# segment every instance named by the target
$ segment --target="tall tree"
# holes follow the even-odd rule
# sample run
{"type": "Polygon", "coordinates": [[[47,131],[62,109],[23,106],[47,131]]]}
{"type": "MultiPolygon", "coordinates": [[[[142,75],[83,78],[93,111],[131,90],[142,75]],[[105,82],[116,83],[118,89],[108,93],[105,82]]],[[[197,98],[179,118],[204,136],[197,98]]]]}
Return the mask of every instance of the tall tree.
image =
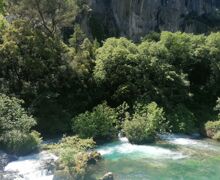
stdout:
{"type": "Polygon", "coordinates": [[[53,35],[58,32],[61,28],[68,26],[71,26],[78,14],[82,11],[86,9],[87,9],[87,7],[84,1],[76,0],[9,0],[8,7],[11,14],[21,18],[24,18],[29,20],[33,23],[34,27],[40,27],[49,35],[53,35]]]}

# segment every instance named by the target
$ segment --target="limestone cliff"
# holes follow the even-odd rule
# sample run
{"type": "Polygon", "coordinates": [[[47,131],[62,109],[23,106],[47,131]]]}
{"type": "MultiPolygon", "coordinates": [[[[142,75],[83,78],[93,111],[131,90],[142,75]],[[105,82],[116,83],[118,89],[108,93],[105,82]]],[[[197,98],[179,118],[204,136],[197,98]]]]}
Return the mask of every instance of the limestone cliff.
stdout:
{"type": "Polygon", "coordinates": [[[92,11],[92,15],[90,21],[90,25],[92,30],[96,35],[100,35],[109,36],[118,34],[119,35],[129,37],[133,39],[137,39],[151,31],[160,31],[164,30],[173,31],[177,31],[179,30],[189,32],[205,32],[209,30],[211,24],[212,27],[214,25],[211,23],[219,23],[219,19],[214,19],[214,22],[212,22],[214,17],[220,14],[218,10],[220,4],[220,0],[88,0],[92,11]]]}

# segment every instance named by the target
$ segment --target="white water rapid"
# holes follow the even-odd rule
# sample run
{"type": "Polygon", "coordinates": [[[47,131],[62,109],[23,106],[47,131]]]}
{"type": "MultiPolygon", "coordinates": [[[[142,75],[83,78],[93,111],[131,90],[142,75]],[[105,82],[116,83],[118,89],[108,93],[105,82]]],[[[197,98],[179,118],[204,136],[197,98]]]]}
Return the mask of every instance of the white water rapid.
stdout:
{"type": "Polygon", "coordinates": [[[125,137],[119,137],[119,142],[111,143],[103,146],[97,149],[99,153],[107,158],[110,157],[114,156],[115,160],[117,160],[120,158],[118,157],[123,157],[127,156],[130,158],[138,159],[139,158],[143,158],[162,159],[174,159],[172,160],[178,159],[182,159],[187,157],[187,156],[180,152],[174,151],[167,148],[157,147],[159,146],[153,145],[136,145],[129,143],[128,139],[125,137]]]}
{"type": "Polygon", "coordinates": [[[21,157],[16,161],[14,161],[8,164],[4,169],[7,175],[4,176],[7,176],[11,174],[9,173],[13,173],[17,176],[12,179],[14,180],[52,180],[53,178],[53,166],[54,162],[59,158],[54,155],[44,151],[37,154],[28,155],[28,156],[21,157]]]}

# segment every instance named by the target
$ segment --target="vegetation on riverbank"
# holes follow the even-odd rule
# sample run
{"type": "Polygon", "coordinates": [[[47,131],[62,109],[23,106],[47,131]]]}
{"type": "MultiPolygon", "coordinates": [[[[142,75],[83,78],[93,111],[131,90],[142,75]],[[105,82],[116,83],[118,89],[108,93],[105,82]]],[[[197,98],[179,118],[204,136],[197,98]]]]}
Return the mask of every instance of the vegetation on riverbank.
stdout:
{"type": "Polygon", "coordinates": [[[153,142],[154,141],[157,134],[158,133],[162,131],[165,131],[165,126],[163,130],[165,119],[166,121],[163,109],[158,107],[158,105],[154,102],[151,103],[146,105],[142,104],[136,104],[134,108],[134,113],[132,117],[128,117],[125,121],[123,130],[126,136],[132,144],[133,143],[139,143],[137,144],[153,142]]]}
{"type": "Polygon", "coordinates": [[[22,107],[23,101],[19,100],[16,98],[11,98],[3,94],[0,94],[0,144],[3,149],[10,153],[20,155],[29,153],[34,151],[37,150],[40,144],[41,140],[40,135],[39,133],[35,131],[31,131],[31,128],[36,125],[36,122],[34,118],[28,114],[26,110],[22,107]]]}
{"type": "Polygon", "coordinates": [[[220,98],[218,98],[216,107],[214,109],[219,113],[218,116],[218,120],[216,121],[208,121],[205,125],[206,135],[210,138],[212,138],[216,140],[220,141],[220,119],[219,121],[220,117],[220,98]]]}
{"type": "Polygon", "coordinates": [[[65,179],[83,179],[89,175],[90,174],[91,166],[96,164],[101,158],[101,155],[97,152],[92,150],[95,146],[95,142],[91,139],[81,139],[77,136],[73,136],[71,137],[65,137],[57,144],[47,145],[45,148],[56,154],[59,158],[57,162],[56,163],[55,179],[62,179],[62,177],[65,177],[65,179]]]}
{"type": "MultiPolygon", "coordinates": [[[[178,32],[174,33],[169,32],[151,33],[138,42],[135,43],[126,38],[109,38],[99,42],[81,30],[80,22],[86,14],[91,11],[86,1],[55,1],[51,5],[50,1],[36,1],[28,0],[14,1],[10,0],[6,2],[0,0],[0,84],[1,102],[0,141],[3,147],[13,153],[25,153],[35,149],[40,141],[39,134],[31,130],[36,130],[45,135],[49,135],[69,133],[84,138],[94,138],[94,140],[112,140],[122,129],[133,143],[145,143],[149,139],[154,139],[157,133],[163,131],[179,133],[190,133],[203,129],[206,122],[216,120],[218,114],[213,110],[220,93],[220,32],[203,35],[197,35],[178,32]]],[[[215,138],[219,140],[219,132],[215,132],[215,138]]]]}

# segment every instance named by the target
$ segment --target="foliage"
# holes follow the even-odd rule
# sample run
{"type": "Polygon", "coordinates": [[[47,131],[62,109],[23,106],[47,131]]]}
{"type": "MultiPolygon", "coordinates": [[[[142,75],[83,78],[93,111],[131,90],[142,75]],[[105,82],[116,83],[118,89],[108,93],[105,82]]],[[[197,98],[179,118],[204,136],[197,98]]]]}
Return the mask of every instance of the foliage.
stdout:
{"type": "Polygon", "coordinates": [[[214,109],[215,110],[218,112],[219,120],[220,118],[220,98],[218,98],[217,101],[217,103],[214,109]]]}
{"type": "MultiPolygon", "coordinates": [[[[132,115],[132,108],[137,100],[145,97],[150,102],[155,102],[168,113],[168,117],[164,124],[169,124],[171,129],[167,128],[168,131],[181,132],[190,132],[204,124],[207,120],[211,120],[208,115],[200,118],[206,112],[200,113],[204,108],[212,116],[216,115],[213,109],[216,100],[220,93],[220,32],[207,35],[196,35],[187,33],[175,32],[149,33],[141,42],[135,43],[125,38],[109,38],[104,41],[100,48],[96,40],[91,40],[85,27],[86,23],[97,27],[91,31],[101,43],[101,37],[107,37],[111,34],[117,34],[116,30],[100,25],[99,19],[103,21],[109,20],[104,17],[96,17],[90,10],[86,0],[12,0],[4,1],[0,0],[0,11],[4,11],[0,18],[0,92],[9,96],[15,96],[25,101],[24,106],[28,108],[29,112],[35,116],[38,122],[37,129],[46,134],[65,133],[69,132],[73,129],[83,137],[92,137],[96,139],[111,138],[116,135],[116,129],[121,129],[125,119],[134,119],[140,123],[144,124],[142,115],[132,115]],[[111,107],[96,106],[104,101],[111,107]],[[75,122],[70,122],[73,116],[75,122]],[[96,105],[92,112],[88,112],[96,105]]],[[[130,124],[137,129],[136,124],[131,120],[130,124]]],[[[220,109],[217,104],[216,110],[220,109]]],[[[156,131],[151,129],[149,131],[156,131]]]]}
{"type": "MultiPolygon", "coordinates": [[[[8,23],[3,15],[0,14],[0,33],[8,26],[8,23]]],[[[0,39],[1,39],[1,35],[0,34],[0,39]]]]}
{"type": "Polygon", "coordinates": [[[36,125],[36,122],[33,117],[28,115],[28,114],[22,106],[23,102],[23,101],[13,97],[11,98],[3,94],[0,94],[0,133],[1,135],[9,131],[14,130],[18,130],[22,132],[23,133],[28,133],[32,127],[36,125]]]}
{"type": "Polygon", "coordinates": [[[144,41],[138,46],[124,38],[117,39],[111,38],[106,41],[102,47],[97,50],[96,63],[94,74],[95,79],[99,84],[105,88],[108,93],[106,96],[111,98],[109,99],[118,105],[126,101],[130,103],[135,101],[137,98],[147,94],[153,101],[162,101],[165,106],[169,106],[168,102],[176,103],[184,99],[188,98],[189,90],[189,82],[186,75],[167,62],[170,58],[170,54],[167,48],[160,42],[154,42],[144,41]]]}
{"type": "Polygon", "coordinates": [[[216,141],[220,141],[220,131],[219,131],[216,133],[215,134],[213,137],[213,139],[218,140],[216,141]]]}
{"type": "Polygon", "coordinates": [[[74,136],[70,137],[64,137],[58,144],[50,145],[46,148],[48,148],[59,156],[59,160],[58,164],[57,171],[54,176],[59,176],[59,174],[61,174],[65,173],[67,177],[70,176],[71,178],[78,179],[82,179],[88,174],[90,162],[93,161],[95,164],[100,158],[100,154],[94,151],[89,153],[87,150],[91,150],[95,146],[95,142],[91,139],[81,139],[77,136],[74,136]]]}
{"type": "Polygon", "coordinates": [[[150,89],[150,83],[147,70],[148,62],[144,60],[142,61],[139,57],[138,49],[136,45],[130,41],[124,38],[117,39],[115,38],[107,39],[103,46],[97,50],[96,60],[96,64],[94,74],[95,79],[99,85],[103,87],[106,92],[106,97],[110,97],[108,100],[112,101],[118,105],[122,104],[124,101],[131,102],[135,100],[139,96],[143,93],[142,90],[146,89],[150,89]]]}
{"type": "Polygon", "coordinates": [[[167,120],[169,124],[169,129],[171,132],[178,133],[190,133],[194,131],[195,129],[195,127],[196,119],[194,114],[184,106],[179,104],[174,108],[172,112],[168,113],[167,120]]]}
{"type": "Polygon", "coordinates": [[[0,15],[4,13],[5,9],[5,0],[0,0],[0,15]]]}
{"type": "Polygon", "coordinates": [[[123,103],[116,108],[115,108],[117,115],[117,120],[116,125],[117,129],[121,129],[123,128],[123,124],[125,120],[125,119],[129,118],[130,114],[130,106],[125,102],[123,102],[123,103]]]}
{"type": "Polygon", "coordinates": [[[158,131],[159,132],[160,132],[164,130],[163,126],[164,126],[165,117],[163,109],[159,107],[158,106],[155,102],[151,103],[147,105],[143,104],[137,104],[134,109],[135,109],[133,116],[125,121],[123,130],[124,130],[126,136],[129,140],[130,142],[139,144],[153,141],[158,131]]]}
{"type": "Polygon", "coordinates": [[[69,47],[62,42],[62,40],[57,37],[49,37],[44,33],[38,29],[32,28],[29,22],[18,20],[13,22],[10,26],[3,31],[2,36],[2,43],[0,43],[0,54],[1,58],[0,65],[0,92],[7,94],[13,94],[25,100],[25,106],[29,106],[30,111],[38,118],[38,127],[42,132],[51,134],[69,131],[71,117],[86,110],[87,108],[92,106],[96,102],[92,93],[96,90],[96,86],[94,85],[92,75],[93,58],[96,45],[86,39],[79,46],[78,53],[73,47],[69,47]],[[54,126],[50,127],[52,123],[54,126]]]}
{"type": "Polygon", "coordinates": [[[41,142],[40,134],[38,132],[34,131],[33,131],[30,133],[24,133],[18,130],[10,130],[12,131],[8,131],[1,136],[0,139],[0,144],[2,145],[3,149],[10,153],[15,154],[21,155],[25,155],[34,151],[38,149],[41,142]]]}
{"type": "Polygon", "coordinates": [[[1,93],[0,98],[0,143],[1,145],[7,152],[15,154],[24,154],[29,153],[37,149],[41,141],[39,133],[34,131],[31,132],[31,128],[36,125],[36,121],[32,118],[34,117],[28,115],[28,114],[22,106],[23,102],[23,101],[13,97],[11,98],[1,93]]]}
{"type": "Polygon", "coordinates": [[[106,103],[103,103],[94,108],[92,112],[88,112],[88,111],[73,118],[73,131],[77,133],[81,137],[85,138],[89,138],[93,137],[95,139],[110,139],[115,137],[116,135],[116,130],[115,126],[117,119],[117,115],[114,109],[109,107],[106,103]]]}
{"type": "Polygon", "coordinates": [[[208,137],[213,138],[220,130],[220,121],[208,121],[205,125],[205,127],[206,133],[208,137]]]}
{"type": "Polygon", "coordinates": [[[8,5],[8,11],[13,15],[18,16],[24,19],[28,19],[31,22],[33,26],[37,26],[37,28],[41,28],[46,34],[52,36],[58,33],[64,27],[72,26],[71,25],[75,20],[75,19],[80,12],[88,8],[85,3],[85,1],[71,0],[53,0],[55,1],[47,0],[9,0],[8,5]]]}

